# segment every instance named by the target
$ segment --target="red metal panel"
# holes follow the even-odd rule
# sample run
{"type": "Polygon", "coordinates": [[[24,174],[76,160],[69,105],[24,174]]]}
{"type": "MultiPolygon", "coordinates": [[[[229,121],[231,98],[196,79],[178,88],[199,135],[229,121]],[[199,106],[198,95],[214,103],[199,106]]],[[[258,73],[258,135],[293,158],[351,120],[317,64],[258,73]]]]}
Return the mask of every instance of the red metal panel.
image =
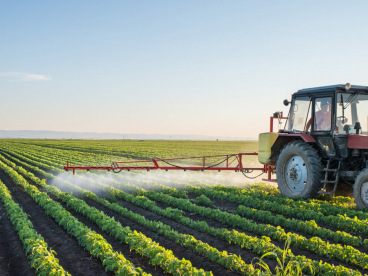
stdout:
{"type": "Polygon", "coordinates": [[[368,149],[368,135],[364,135],[360,134],[361,135],[354,134],[350,134],[348,137],[348,148],[357,149],[368,149]]]}
{"type": "Polygon", "coordinates": [[[273,122],[275,118],[276,119],[280,120],[285,119],[285,120],[289,117],[283,117],[283,112],[281,112],[280,115],[280,117],[271,116],[270,119],[270,132],[273,132],[273,128],[274,124],[273,122]]]}
{"type": "Polygon", "coordinates": [[[267,173],[267,178],[263,178],[262,180],[264,181],[271,182],[277,182],[277,180],[276,179],[272,179],[272,173],[275,173],[276,169],[276,166],[272,165],[264,165],[265,169],[264,167],[264,172],[267,173]]]}

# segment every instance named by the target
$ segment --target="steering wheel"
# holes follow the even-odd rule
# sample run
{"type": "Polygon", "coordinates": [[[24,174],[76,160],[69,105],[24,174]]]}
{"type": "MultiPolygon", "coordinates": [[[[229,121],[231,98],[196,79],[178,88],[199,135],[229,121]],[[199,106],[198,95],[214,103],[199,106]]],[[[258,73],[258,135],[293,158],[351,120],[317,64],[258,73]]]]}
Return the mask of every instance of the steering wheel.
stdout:
{"type": "Polygon", "coordinates": [[[348,118],[347,118],[344,116],[339,116],[335,119],[337,119],[337,123],[342,125],[347,123],[348,122],[348,118]]]}

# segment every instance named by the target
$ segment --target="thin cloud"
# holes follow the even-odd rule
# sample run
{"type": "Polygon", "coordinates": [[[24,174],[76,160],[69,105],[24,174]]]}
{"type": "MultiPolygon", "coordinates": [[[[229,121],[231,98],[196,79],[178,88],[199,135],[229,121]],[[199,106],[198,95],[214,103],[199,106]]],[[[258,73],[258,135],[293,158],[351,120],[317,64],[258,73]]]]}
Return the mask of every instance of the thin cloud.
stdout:
{"type": "Polygon", "coordinates": [[[2,77],[8,79],[8,81],[48,81],[52,79],[51,76],[47,75],[39,74],[35,74],[16,72],[7,72],[5,73],[0,73],[0,77],[2,77]]]}

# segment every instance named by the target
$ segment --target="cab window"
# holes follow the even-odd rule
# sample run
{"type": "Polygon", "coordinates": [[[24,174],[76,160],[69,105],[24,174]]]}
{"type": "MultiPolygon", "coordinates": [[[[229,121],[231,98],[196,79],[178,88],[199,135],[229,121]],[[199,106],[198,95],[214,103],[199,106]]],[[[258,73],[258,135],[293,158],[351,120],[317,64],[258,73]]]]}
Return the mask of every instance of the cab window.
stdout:
{"type": "Polygon", "coordinates": [[[331,121],[332,117],[331,116],[332,98],[330,97],[324,97],[322,98],[316,98],[315,101],[315,116],[314,130],[317,131],[330,131],[331,129],[331,121]]]}
{"type": "Polygon", "coordinates": [[[364,134],[368,134],[368,95],[358,93],[337,93],[337,104],[336,108],[337,112],[336,117],[336,124],[339,134],[349,134],[357,132],[354,127],[357,122],[359,122],[361,126],[360,133],[364,134]]]}
{"type": "Polygon", "coordinates": [[[294,98],[292,104],[289,114],[289,117],[286,125],[285,130],[292,132],[304,132],[306,128],[307,123],[310,118],[311,110],[311,101],[310,97],[300,97],[298,98],[294,98]]]}

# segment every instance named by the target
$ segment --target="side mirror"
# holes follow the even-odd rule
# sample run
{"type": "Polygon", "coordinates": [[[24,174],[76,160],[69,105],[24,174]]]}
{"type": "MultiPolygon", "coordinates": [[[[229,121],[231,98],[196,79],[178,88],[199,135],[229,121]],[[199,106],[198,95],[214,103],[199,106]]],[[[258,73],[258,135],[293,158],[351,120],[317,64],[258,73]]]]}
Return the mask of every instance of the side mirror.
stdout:
{"type": "Polygon", "coordinates": [[[286,99],[283,101],[283,104],[286,106],[288,106],[290,102],[286,99]]]}

